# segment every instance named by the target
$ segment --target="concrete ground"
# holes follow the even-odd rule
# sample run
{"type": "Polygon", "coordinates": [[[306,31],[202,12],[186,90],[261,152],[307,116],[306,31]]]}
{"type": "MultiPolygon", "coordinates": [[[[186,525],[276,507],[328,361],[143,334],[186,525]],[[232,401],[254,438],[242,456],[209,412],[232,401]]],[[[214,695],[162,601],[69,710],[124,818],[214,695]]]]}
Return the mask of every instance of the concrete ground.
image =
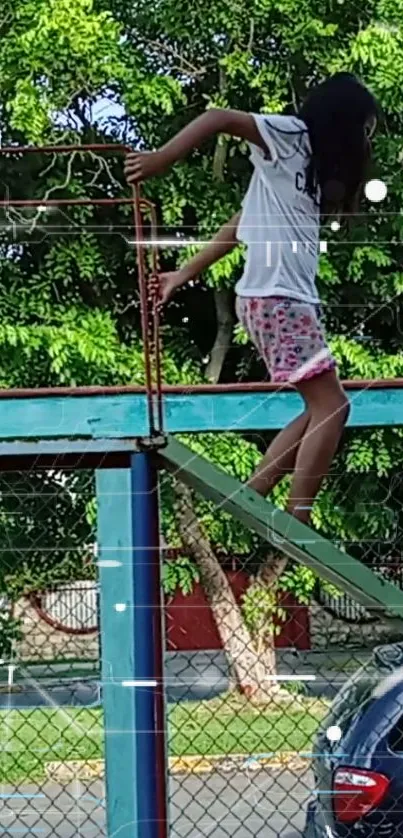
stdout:
{"type": "Polygon", "coordinates": [[[259,771],[251,770],[247,773],[222,775],[216,773],[197,777],[191,776],[175,779],[171,787],[171,829],[170,838],[230,838],[301,838],[305,819],[306,806],[313,783],[309,774],[296,774],[286,770],[265,769],[259,771]]]}
{"type": "MultiPolygon", "coordinates": [[[[304,822],[305,811],[312,781],[308,774],[296,774],[286,770],[263,769],[242,773],[221,775],[217,773],[194,776],[177,776],[170,780],[170,838],[272,838],[300,838],[304,822]]],[[[39,788],[32,785],[18,788],[18,792],[10,788],[0,787],[1,834],[11,838],[37,835],[41,838],[75,838],[79,836],[106,836],[104,790],[101,781],[91,783],[76,782],[64,787],[49,783],[39,788]]]]}
{"type": "Polygon", "coordinates": [[[105,835],[104,785],[100,782],[89,784],[76,781],[67,786],[47,783],[40,786],[32,785],[18,786],[18,790],[3,786],[0,787],[1,811],[0,821],[2,835],[12,837],[37,835],[43,838],[71,838],[75,836],[100,836],[105,835]]]}

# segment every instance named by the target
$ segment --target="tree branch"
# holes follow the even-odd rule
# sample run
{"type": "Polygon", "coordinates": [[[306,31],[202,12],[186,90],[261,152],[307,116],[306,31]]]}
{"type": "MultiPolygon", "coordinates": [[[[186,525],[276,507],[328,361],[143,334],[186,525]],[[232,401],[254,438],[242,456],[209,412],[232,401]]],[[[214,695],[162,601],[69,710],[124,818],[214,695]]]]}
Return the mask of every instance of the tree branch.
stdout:
{"type": "Polygon", "coordinates": [[[210,353],[210,359],[206,369],[206,376],[209,381],[213,383],[217,383],[220,377],[226,355],[230,347],[234,321],[232,313],[232,292],[228,289],[214,289],[214,298],[217,320],[217,330],[213,346],[210,353]]]}
{"type": "MultiPolygon", "coordinates": [[[[233,326],[232,303],[231,294],[228,289],[214,289],[214,298],[217,321],[217,330],[213,346],[211,350],[209,362],[206,369],[206,377],[213,383],[217,383],[220,377],[225,358],[231,344],[233,326]]],[[[228,147],[227,140],[222,137],[218,137],[215,149],[213,163],[213,178],[219,182],[224,182],[224,171],[228,147]]],[[[219,86],[221,95],[225,93],[227,79],[224,68],[220,67],[220,73],[219,86]]]]}
{"type": "Polygon", "coordinates": [[[249,38],[247,46],[247,51],[251,52],[252,50],[254,35],[255,22],[253,18],[250,21],[250,27],[249,38]]]}
{"type": "Polygon", "coordinates": [[[157,41],[145,39],[145,42],[158,53],[162,53],[166,55],[169,55],[180,61],[180,66],[171,68],[177,70],[182,73],[198,78],[203,77],[206,72],[206,67],[197,68],[188,61],[182,54],[177,52],[172,46],[163,44],[157,41]]]}

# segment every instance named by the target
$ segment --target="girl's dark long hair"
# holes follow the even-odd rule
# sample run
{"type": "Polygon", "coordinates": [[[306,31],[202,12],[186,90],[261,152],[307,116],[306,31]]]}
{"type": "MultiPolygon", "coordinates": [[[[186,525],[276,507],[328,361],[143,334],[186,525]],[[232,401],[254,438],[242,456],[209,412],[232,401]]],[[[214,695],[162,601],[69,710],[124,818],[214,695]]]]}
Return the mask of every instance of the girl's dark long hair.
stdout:
{"type": "Polygon", "coordinates": [[[312,198],[316,198],[320,189],[321,214],[325,215],[335,214],[350,218],[357,210],[361,192],[367,176],[371,155],[371,144],[366,129],[369,120],[377,116],[378,110],[376,100],[368,89],[352,74],[344,72],[333,76],[321,84],[310,93],[300,111],[299,116],[307,125],[312,151],[312,155],[306,171],[306,181],[307,189],[312,198]]]}

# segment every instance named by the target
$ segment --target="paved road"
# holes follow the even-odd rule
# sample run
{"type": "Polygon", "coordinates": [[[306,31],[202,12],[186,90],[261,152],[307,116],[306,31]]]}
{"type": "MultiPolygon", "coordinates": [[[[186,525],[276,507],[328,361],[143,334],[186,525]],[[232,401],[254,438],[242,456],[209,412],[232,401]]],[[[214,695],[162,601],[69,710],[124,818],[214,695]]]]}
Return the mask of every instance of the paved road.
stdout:
{"type": "MultiPolygon", "coordinates": [[[[294,774],[284,770],[265,769],[241,774],[214,774],[195,776],[177,776],[170,781],[170,815],[171,825],[170,838],[229,838],[299,838],[304,821],[304,814],[311,784],[309,774],[294,774]]],[[[81,836],[105,836],[104,788],[100,781],[92,783],[77,782],[64,787],[49,783],[40,788],[32,785],[16,789],[0,787],[1,829],[3,836],[26,838],[37,835],[41,838],[77,838],[81,836]]]]}
{"type": "MultiPolygon", "coordinates": [[[[168,700],[174,702],[212,698],[228,690],[230,676],[228,662],[223,652],[219,651],[200,652],[191,653],[181,652],[172,652],[167,655],[166,664],[166,683],[168,700]]],[[[315,675],[315,680],[303,682],[305,693],[311,696],[333,698],[351,673],[351,668],[348,673],[343,671],[343,664],[354,662],[357,669],[368,655],[368,651],[344,652],[333,652],[326,655],[314,652],[296,653],[286,650],[277,650],[277,670],[280,675],[315,675]],[[337,664],[340,669],[328,668],[337,664]]]]}
{"type": "Polygon", "coordinates": [[[266,769],[242,774],[210,775],[176,778],[171,788],[171,838],[227,838],[232,835],[236,838],[291,838],[300,838],[303,829],[306,806],[312,784],[310,775],[301,773],[297,775],[285,770],[266,769]]]}
{"type": "MultiPolygon", "coordinates": [[[[89,664],[73,665],[74,676],[66,671],[66,666],[52,665],[51,674],[48,666],[39,665],[28,667],[31,679],[29,684],[25,683],[22,691],[11,694],[3,685],[0,691],[0,708],[21,707],[39,707],[48,703],[44,688],[54,703],[60,706],[96,706],[100,704],[101,694],[98,674],[91,675],[89,664]],[[41,691],[35,688],[35,679],[40,681],[41,691]]],[[[215,698],[229,689],[230,677],[228,662],[223,652],[219,651],[203,652],[169,652],[166,657],[166,686],[168,702],[174,702],[215,698]]],[[[343,662],[355,660],[358,667],[368,653],[364,652],[331,653],[327,657],[320,653],[295,653],[285,650],[278,650],[277,657],[278,673],[284,675],[315,675],[315,680],[305,682],[304,688],[307,695],[333,698],[348,676],[343,670],[343,662]],[[329,659],[338,662],[339,669],[329,669],[329,659]]]]}

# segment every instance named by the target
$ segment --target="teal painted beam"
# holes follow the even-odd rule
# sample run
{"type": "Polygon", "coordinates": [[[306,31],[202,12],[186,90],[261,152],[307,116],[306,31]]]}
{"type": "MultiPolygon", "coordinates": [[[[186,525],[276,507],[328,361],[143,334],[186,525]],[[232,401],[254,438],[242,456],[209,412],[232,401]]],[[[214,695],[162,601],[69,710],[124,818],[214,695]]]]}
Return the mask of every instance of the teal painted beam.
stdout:
{"type": "Polygon", "coordinates": [[[342,552],[310,528],[276,507],[226,473],[171,437],[166,447],[159,452],[158,457],[161,464],[173,472],[177,478],[229,513],[289,557],[309,567],[319,575],[350,595],[369,611],[393,620],[397,619],[403,632],[403,592],[392,584],[382,580],[367,567],[356,559],[342,552]]]}
{"type": "MultiPolygon", "coordinates": [[[[1,397],[0,402],[0,438],[4,443],[21,440],[30,441],[39,445],[41,440],[63,440],[62,452],[68,453],[69,440],[126,439],[148,436],[146,396],[142,391],[119,394],[113,393],[102,395],[67,395],[33,396],[28,398],[1,397]]],[[[278,430],[292,420],[302,410],[302,400],[294,391],[252,391],[232,392],[226,391],[216,393],[196,392],[167,392],[164,396],[165,425],[168,433],[262,430],[278,430]]],[[[351,403],[349,427],[375,427],[403,425],[403,387],[387,387],[383,388],[348,390],[351,403]]]]}
{"type": "Polygon", "coordinates": [[[105,739],[107,832],[108,838],[140,838],[136,791],[137,784],[136,719],[133,687],[123,685],[133,678],[135,652],[133,562],[133,522],[130,469],[97,471],[96,478],[98,525],[98,554],[100,589],[101,659],[105,739]]]}
{"type": "Polygon", "coordinates": [[[84,438],[75,439],[53,439],[38,441],[26,441],[0,442],[0,457],[28,456],[32,457],[36,455],[47,456],[55,456],[66,454],[82,455],[99,454],[100,456],[111,453],[131,455],[141,450],[140,439],[118,439],[106,438],[93,440],[84,438]]]}
{"type": "MultiPolygon", "coordinates": [[[[39,469],[60,468],[72,469],[125,468],[129,467],[132,454],[142,452],[148,447],[144,438],[139,437],[131,439],[115,439],[111,438],[91,439],[72,439],[44,440],[37,442],[24,440],[9,442],[0,442],[0,467],[2,471],[29,470],[35,468],[39,469]]],[[[153,447],[163,445],[165,440],[163,436],[159,438],[153,437],[153,447]]]]}

